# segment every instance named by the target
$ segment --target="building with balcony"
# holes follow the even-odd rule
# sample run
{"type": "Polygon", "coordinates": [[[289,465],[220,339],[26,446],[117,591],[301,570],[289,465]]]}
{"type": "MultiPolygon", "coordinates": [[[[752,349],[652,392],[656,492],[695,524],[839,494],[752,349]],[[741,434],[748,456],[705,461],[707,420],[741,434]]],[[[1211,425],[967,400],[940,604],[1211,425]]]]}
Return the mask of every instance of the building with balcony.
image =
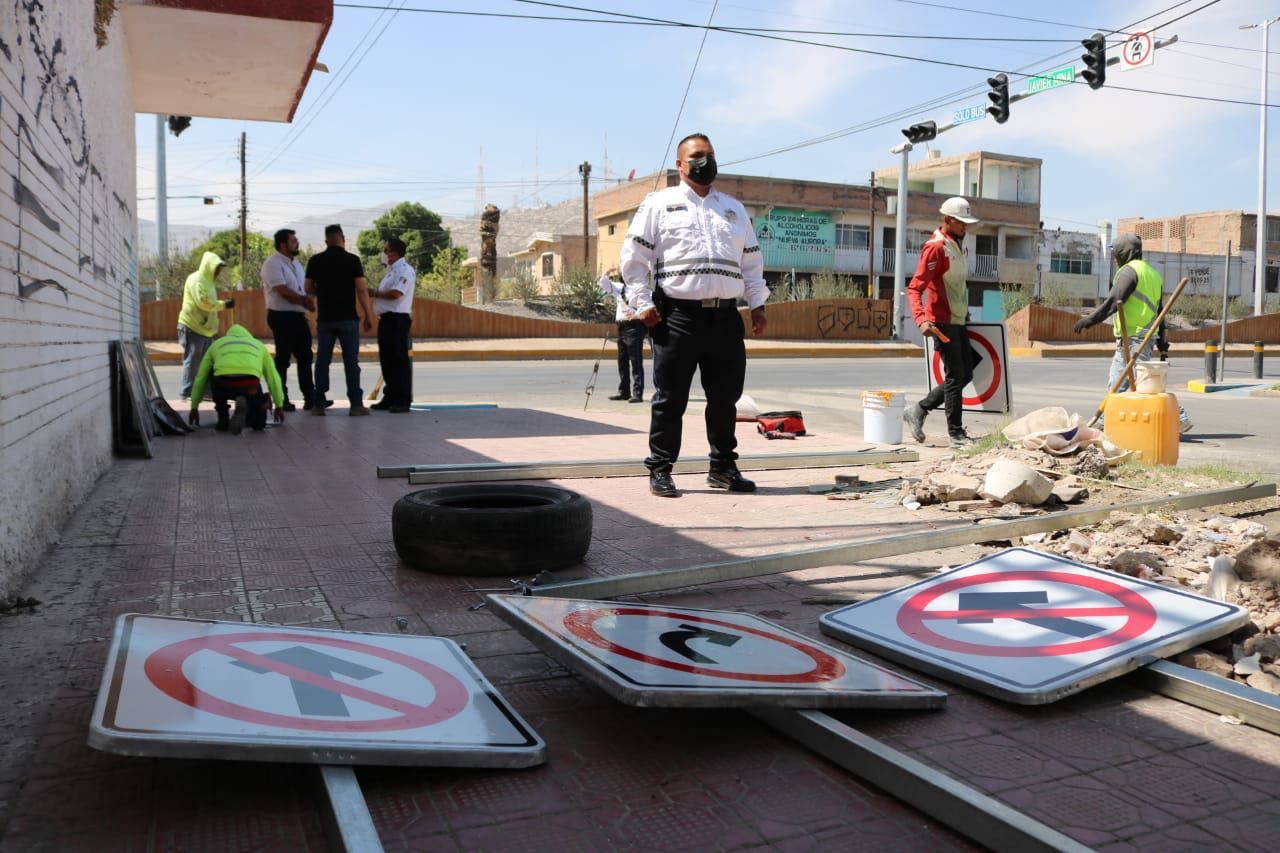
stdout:
{"type": "MultiPolygon", "coordinates": [[[[752,217],[765,263],[766,279],[774,289],[793,285],[801,294],[822,273],[848,276],[857,284],[871,288],[873,297],[891,299],[895,264],[896,210],[896,171],[876,172],[876,186],[721,174],[715,187],[739,199],[752,217]]],[[[1036,278],[1035,246],[1039,223],[1039,160],[979,152],[947,160],[931,158],[910,171],[906,276],[913,274],[921,248],[940,222],[939,207],[963,185],[983,183],[985,193],[972,199],[975,214],[984,221],[971,228],[966,243],[969,255],[970,304],[978,314],[982,308],[984,291],[998,290],[1001,283],[1034,285],[1036,278]]],[[[656,187],[677,185],[680,175],[673,169],[614,186],[594,196],[592,205],[597,221],[600,264],[609,266],[616,264],[629,222],[644,197],[656,187]]]]}

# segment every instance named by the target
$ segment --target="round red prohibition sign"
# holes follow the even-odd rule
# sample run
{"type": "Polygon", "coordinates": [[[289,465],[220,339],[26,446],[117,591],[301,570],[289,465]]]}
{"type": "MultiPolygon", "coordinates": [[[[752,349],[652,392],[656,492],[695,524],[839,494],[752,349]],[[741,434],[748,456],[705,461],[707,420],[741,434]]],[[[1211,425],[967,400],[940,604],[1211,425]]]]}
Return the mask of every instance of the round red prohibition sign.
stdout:
{"type": "Polygon", "coordinates": [[[155,687],[178,702],[221,716],[252,723],[313,731],[348,732],[378,732],[419,728],[440,723],[460,713],[469,703],[469,691],[455,676],[436,666],[401,653],[335,637],[309,636],[281,633],[243,633],[198,637],[171,644],[152,653],[144,663],[144,672],[155,687]],[[259,710],[234,703],[209,694],[192,684],[182,670],[188,657],[200,651],[213,651],[250,665],[351,698],[397,712],[398,716],[372,720],[311,719],[259,710]],[[419,674],[431,684],[436,694],[431,703],[421,706],[321,675],[283,661],[249,651],[237,644],[276,641],[301,643],[347,649],[395,663],[419,674]]]}
{"type": "MultiPolygon", "coordinates": [[[[986,351],[988,360],[992,367],[992,381],[984,391],[980,391],[978,396],[974,397],[965,396],[962,401],[964,405],[978,405],[990,399],[1000,387],[1002,375],[1003,366],[993,344],[984,337],[969,331],[969,340],[978,342],[986,351]]],[[[935,348],[931,365],[935,384],[940,385],[945,381],[942,370],[940,352],[935,348]]]]}
{"type": "Polygon", "coordinates": [[[955,652],[992,657],[1022,657],[1059,656],[1095,651],[1140,637],[1154,625],[1158,616],[1151,604],[1138,592],[1102,578],[1065,572],[1014,571],[990,573],[965,577],[941,583],[917,594],[903,604],[897,616],[898,627],[908,636],[922,643],[955,652]],[[960,641],[937,633],[925,623],[930,620],[1060,618],[1083,618],[1090,617],[1125,617],[1124,625],[1101,636],[1066,643],[1032,646],[1001,646],[960,641]],[[1027,581],[1071,585],[1102,593],[1118,602],[1115,606],[1091,607],[1062,607],[967,610],[929,610],[928,606],[940,596],[967,587],[1003,581],[1027,581]]]}
{"type": "Polygon", "coordinates": [[[1123,44],[1121,52],[1122,62],[1128,66],[1139,66],[1147,57],[1153,49],[1151,34],[1146,33],[1135,33],[1123,44]]]}
{"type": "Polygon", "coordinates": [[[825,682],[844,676],[846,669],[840,661],[820,649],[791,638],[730,622],[688,614],[635,607],[616,607],[574,611],[564,618],[564,624],[575,636],[597,647],[626,658],[661,667],[683,672],[727,679],[758,682],[803,684],[825,682]],[[725,628],[738,633],[752,635],[785,645],[802,653],[814,662],[813,668],[805,672],[784,674],[769,674],[715,670],[655,657],[617,644],[601,635],[595,628],[596,621],[607,616],[632,616],[661,617],[725,628]]]}

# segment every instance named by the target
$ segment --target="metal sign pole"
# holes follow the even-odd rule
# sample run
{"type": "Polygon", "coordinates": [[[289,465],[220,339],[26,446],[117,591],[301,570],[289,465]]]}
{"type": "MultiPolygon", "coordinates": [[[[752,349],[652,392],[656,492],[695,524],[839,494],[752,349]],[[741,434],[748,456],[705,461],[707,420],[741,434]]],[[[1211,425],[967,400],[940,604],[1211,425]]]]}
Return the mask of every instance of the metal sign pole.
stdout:
{"type": "Polygon", "coordinates": [[[353,767],[345,766],[322,765],[316,768],[319,781],[325,795],[328,808],[322,811],[327,835],[332,849],[337,853],[382,853],[383,849],[353,767]]]}
{"type": "Polygon", "coordinates": [[[908,155],[913,146],[908,142],[894,147],[890,152],[902,154],[899,170],[896,219],[893,302],[893,337],[897,340],[903,340],[903,308],[902,303],[904,298],[908,184],[907,175],[909,166],[908,155]]]}

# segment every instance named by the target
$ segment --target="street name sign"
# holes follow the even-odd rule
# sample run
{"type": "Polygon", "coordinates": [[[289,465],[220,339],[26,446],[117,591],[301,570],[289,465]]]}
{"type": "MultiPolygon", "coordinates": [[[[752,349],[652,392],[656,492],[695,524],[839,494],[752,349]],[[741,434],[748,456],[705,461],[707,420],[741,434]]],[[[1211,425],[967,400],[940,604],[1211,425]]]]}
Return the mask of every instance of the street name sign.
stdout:
{"type": "Polygon", "coordinates": [[[1075,71],[1074,66],[1067,66],[1044,75],[1040,75],[1029,77],[1026,82],[1026,94],[1031,95],[1042,91],[1072,84],[1075,78],[1075,71]]]}
{"type": "Polygon", "coordinates": [[[118,618],[91,722],[89,744],[97,749],[126,755],[280,761],[323,764],[364,764],[515,768],[538,765],[546,761],[546,744],[492,687],[454,641],[436,637],[363,633],[127,614],[118,618]]]}
{"type": "Polygon", "coordinates": [[[987,108],[985,104],[980,103],[956,109],[953,113],[952,120],[952,124],[958,125],[974,121],[980,120],[986,117],[987,108]]]}
{"type": "Polygon", "coordinates": [[[1242,607],[1074,562],[1056,555],[1014,547],[866,601],[821,616],[821,631],[894,660],[1008,701],[1023,704],[1046,704],[1235,630],[1249,622],[1249,613],[1242,607]]]}
{"type": "Polygon", "coordinates": [[[530,596],[489,595],[488,600],[495,613],[562,664],[576,671],[621,702],[637,706],[692,707],[782,706],[821,709],[848,708],[939,708],[945,700],[945,693],[756,617],[736,612],[530,596]]]}

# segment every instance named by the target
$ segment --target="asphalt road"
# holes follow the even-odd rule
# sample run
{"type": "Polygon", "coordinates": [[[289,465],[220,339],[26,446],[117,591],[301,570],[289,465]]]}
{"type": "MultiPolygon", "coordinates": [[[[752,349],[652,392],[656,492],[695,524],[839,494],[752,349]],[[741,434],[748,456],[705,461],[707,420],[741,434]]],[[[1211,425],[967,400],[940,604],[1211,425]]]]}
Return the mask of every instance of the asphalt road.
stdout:
{"type": "MultiPolygon", "coordinates": [[[[905,391],[910,402],[927,391],[922,360],[896,359],[753,359],[748,366],[746,391],[764,409],[801,409],[809,429],[861,430],[862,414],[859,394],[862,389],[896,389],[905,391]]],[[[415,395],[418,402],[493,402],[505,407],[581,410],[594,362],[588,359],[496,362],[420,362],[415,365],[415,395]]],[[[1280,474],[1280,398],[1252,398],[1241,392],[1221,392],[1210,395],[1183,393],[1177,395],[1196,425],[1184,439],[1180,456],[1185,463],[1215,462],[1246,470],[1280,474]]],[[[1108,366],[1105,359],[1018,359],[1010,367],[1015,417],[1040,407],[1060,405],[1089,418],[1102,398],[1108,366]]],[[[637,407],[605,399],[616,389],[617,375],[613,359],[602,359],[590,409],[637,407]]],[[[1170,362],[1169,387],[1175,391],[1202,374],[1200,360],[1179,359],[1170,362]]],[[[996,414],[966,414],[966,424],[973,435],[997,429],[1008,417],[996,414]]],[[[166,364],[156,369],[168,397],[177,398],[180,368],[166,364]]],[[[1249,359],[1230,359],[1226,381],[1253,382],[1249,359]]],[[[926,430],[930,436],[946,436],[941,411],[930,417],[926,430]]],[[[377,363],[362,363],[366,394],[377,378],[377,363]]],[[[1280,383],[1280,359],[1269,362],[1266,380],[1280,383]]],[[[333,385],[342,388],[340,362],[332,368],[333,385]]],[[[290,376],[291,393],[296,401],[299,396],[295,380],[290,376]]]]}

